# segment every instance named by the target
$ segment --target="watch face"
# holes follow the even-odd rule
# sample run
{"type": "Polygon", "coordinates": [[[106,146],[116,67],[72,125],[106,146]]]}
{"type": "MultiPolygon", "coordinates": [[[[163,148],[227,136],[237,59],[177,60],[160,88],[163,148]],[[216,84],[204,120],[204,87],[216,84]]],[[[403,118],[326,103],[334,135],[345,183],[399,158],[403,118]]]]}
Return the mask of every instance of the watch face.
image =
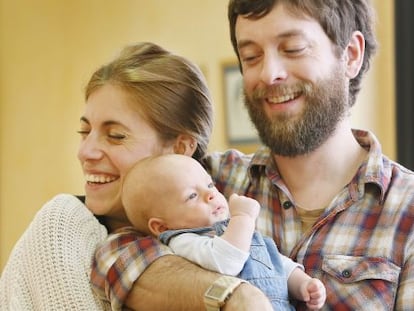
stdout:
{"type": "Polygon", "coordinates": [[[205,294],[205,296],[211,297],[216,299],[221,297],[223,295],[224,291],[222,287],[214,286],[213,286],[209,288],[209,289],[205,294]]]}

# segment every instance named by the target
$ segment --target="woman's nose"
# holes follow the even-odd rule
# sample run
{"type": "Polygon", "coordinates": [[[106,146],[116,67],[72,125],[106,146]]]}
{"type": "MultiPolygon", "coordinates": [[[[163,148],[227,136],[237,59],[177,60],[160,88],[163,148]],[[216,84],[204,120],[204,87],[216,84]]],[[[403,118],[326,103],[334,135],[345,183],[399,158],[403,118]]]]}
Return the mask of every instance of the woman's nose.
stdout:
{"type": "Polygon", "coordinates": [[[102,146],[100,145],[99,141],[95,137],[90,134],[88,134],[81,142],[79,146],[78,152],[78,156],[79,160],[83,161],[90,160],[98,160],[102,158],[103,154],[102,146]]]}

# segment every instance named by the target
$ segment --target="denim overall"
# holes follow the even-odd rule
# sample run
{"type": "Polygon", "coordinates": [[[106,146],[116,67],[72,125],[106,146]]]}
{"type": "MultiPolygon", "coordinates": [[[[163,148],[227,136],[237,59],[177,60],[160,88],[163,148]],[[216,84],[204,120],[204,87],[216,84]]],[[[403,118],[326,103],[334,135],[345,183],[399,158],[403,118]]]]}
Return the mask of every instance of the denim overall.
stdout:
{"type": "MultiPolygon", "coordinates": [[[[271,238],[262,236],[258,231],[253,234],[250,251],[250,255],[238,277],[247,281],[260,289],[264,292],[271,302],[274,310],[296,310],[289,302],[287,282],[287,277],[281,260],[281,256],[274,242],[271,238]]],[[[182,233],[194,233],[202,235],[207,235],[211,236],[215,234],[221,236],[225,230],[228,220],[219,222],[215,223],[212,227],[208,227],[173,230],[169,230],[162,233],[159,238],[162,243],[167,244],[171,238],[182,233]]]]}

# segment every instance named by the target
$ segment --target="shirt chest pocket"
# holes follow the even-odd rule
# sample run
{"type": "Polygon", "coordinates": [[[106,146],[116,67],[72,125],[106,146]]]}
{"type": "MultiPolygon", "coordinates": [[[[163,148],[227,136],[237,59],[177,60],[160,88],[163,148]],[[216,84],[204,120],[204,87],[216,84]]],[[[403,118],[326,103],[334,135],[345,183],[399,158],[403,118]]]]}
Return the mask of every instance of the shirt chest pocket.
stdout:
{"type": "Polygon", "coordinates": [[[384,258],[358,257],[339,255],[326,255],[323,260],[322,269],[324,272],[344,283],[352,283],[372,279],[384,280],[393,283],[397,283],[401,268],[384,258]]]}
{"type": "Polygon", "coordinates": [[[395,301],[401,268],[384,258],[364,257],[358,257],[338,255],[328,255],[323,258],[322,269],[324,274],[322,280],[325,284],[328,294],[327,309],[336,310],[393,310],[393,306],[395,301]]]}

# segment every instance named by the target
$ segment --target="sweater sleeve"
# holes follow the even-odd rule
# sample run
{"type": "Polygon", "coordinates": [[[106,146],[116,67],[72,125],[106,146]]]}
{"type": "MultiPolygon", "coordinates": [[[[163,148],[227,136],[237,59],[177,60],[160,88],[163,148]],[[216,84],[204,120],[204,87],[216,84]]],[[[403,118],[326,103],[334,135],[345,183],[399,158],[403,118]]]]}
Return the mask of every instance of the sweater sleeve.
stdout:
{"type": "Polygon", "coordinates": [[[92,291],[89,281],[92,260],[96,245],[107,237],[106,230],[85,206],[75,196],[67,194],[59,194],[41,208],[29,226],[14,247],[3,271],[0,280],[0,310],[82,310],[86,311],[95,310],[110,310],[109,304],[102,301],[92,291]]]}
{"type": "Polygon", "coordinates": [[[183,257],[197,264],[206,269],[221,273],[235,276],[239,274],[249,256],[249,253],[242,251],[218,236],[210,237],[192,233],[183,233],[176,236],[171,239],[169,245],[175,254],[183,257]]]}

